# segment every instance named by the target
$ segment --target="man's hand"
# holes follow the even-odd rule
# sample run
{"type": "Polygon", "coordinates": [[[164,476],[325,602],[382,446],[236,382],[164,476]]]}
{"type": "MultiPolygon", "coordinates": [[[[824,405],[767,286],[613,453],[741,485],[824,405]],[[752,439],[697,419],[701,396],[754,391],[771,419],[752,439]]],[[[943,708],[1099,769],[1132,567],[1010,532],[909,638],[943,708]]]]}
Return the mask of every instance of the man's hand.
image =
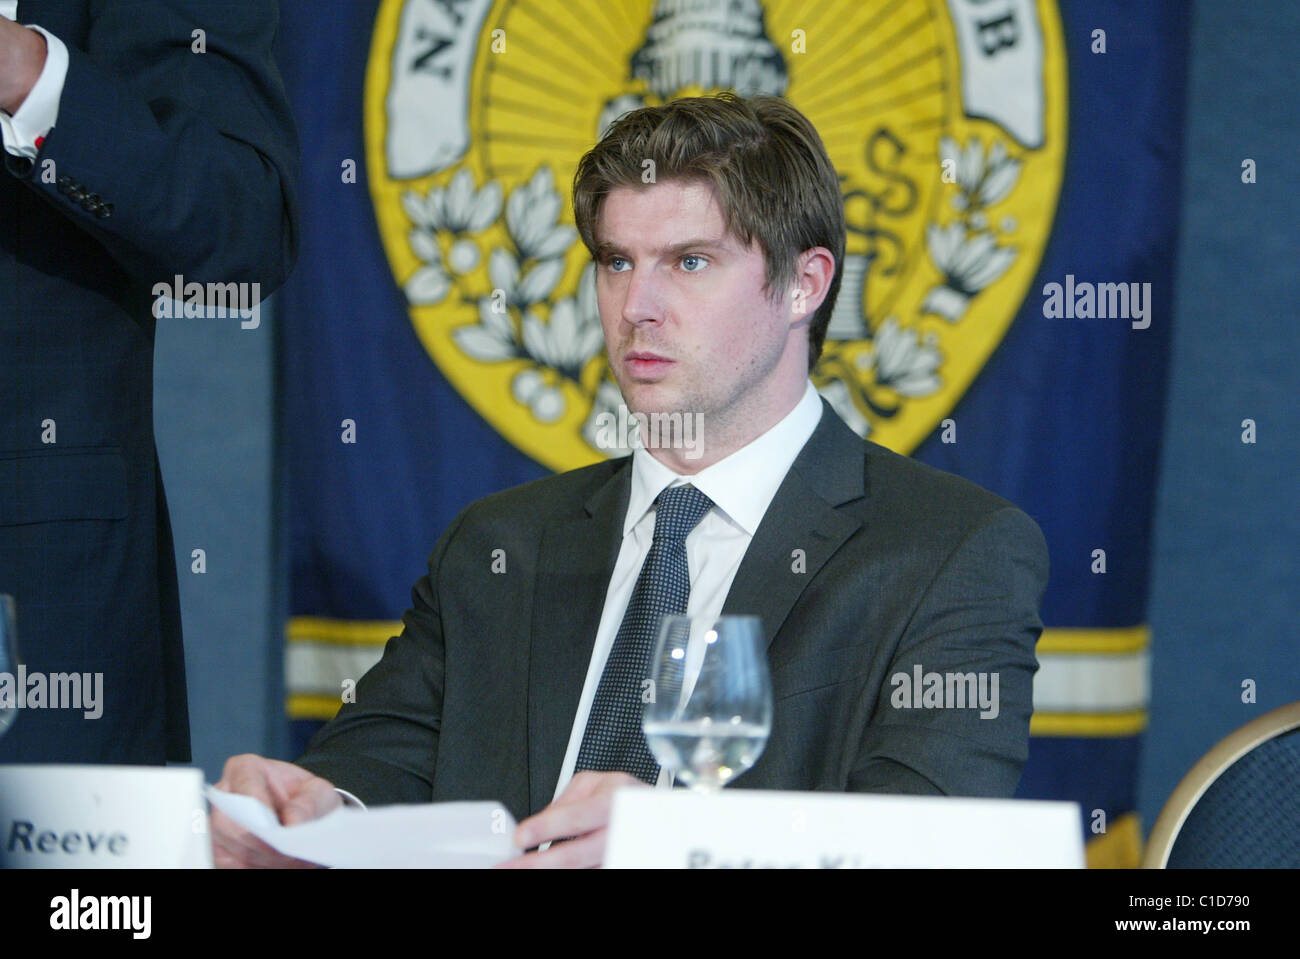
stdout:
{"type": "MultiPolygon", "coordinates": [[[[293,825],[319,818],[341,806],[342,799],[330,783],[293,764],[264,758],[253,754],[245,754],[228,759],[216,788],[256,798],[272,809],[283,825],[293,825]]],[[[214,808],[211,817],[214,864],[219,868],[311,868],[317,864],[284,856],[214,808]]]]}
{"type": "Polygon", "coordinates": [[[626,773],[582,771],[576,774],[561,795],[543,810],[519,824],[514,839],[517,848],[530,849],[545,842],[571,837],[568,841],[556,843],[545,851],[531,852],[499,864],[499,868],[588,868],[602,866],[614,790],[628,786],[649,788],[644,782],[626,773]]]}
{"type": "Polygon", "coordinates": [[[37,31],[26,28],[4,17],[0,17],[0,108],[11,115],[17,112],[36,83],[44,67],[46,56],[46,42],[44,36],[37,31]]]}

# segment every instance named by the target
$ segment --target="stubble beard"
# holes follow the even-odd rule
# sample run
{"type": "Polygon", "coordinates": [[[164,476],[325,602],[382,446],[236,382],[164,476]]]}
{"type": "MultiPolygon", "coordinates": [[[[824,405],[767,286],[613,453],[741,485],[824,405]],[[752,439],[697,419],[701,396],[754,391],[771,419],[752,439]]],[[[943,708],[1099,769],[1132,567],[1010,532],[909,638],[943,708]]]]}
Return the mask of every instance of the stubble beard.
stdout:
{"type": "MultiPolygon", "coordinates": [[[[708,374],[699,372],[686,383],[678,387],[674,395],[652,401],[633,402],[624,389],[624,400],[631,412],[646,414],[679,414],[695,418],[704,446],[705,455],[712,459],[711,451],[725,450],[724,456],[746,445],[774,423],[757,422],[768,415],[762,400],[764,390],[773,388],[772,379],[783,357],[786,343],[779,342],[763,354],[754,357],[750,369],[736,373],[737,377],[723,395],[709,388],[708,374]]],[[[634,389],[653,390],[661,384],[633,384],[634,389]]]]}

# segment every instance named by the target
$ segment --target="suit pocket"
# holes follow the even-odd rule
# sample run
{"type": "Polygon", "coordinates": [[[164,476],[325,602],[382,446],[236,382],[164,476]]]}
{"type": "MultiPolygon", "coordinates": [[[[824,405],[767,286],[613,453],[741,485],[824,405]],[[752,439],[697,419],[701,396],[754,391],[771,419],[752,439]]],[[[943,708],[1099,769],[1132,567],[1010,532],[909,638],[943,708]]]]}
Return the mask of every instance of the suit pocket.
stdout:
{"type": "Polygon", "coordinates": [[[771,672],[774,700],[779,700],[818,689],[836,685],[858,679],[870,670],[870,650],[868,646],[859,645],[818,652],[773,666],[771,672]]]}
{"type": "Polygon", "coordinates": [[[0,527],[71,520],[117,520],[127,516],[127,472],[123,451],[117,447],[55,449],[18,452],[0,452],[0,527]]]}

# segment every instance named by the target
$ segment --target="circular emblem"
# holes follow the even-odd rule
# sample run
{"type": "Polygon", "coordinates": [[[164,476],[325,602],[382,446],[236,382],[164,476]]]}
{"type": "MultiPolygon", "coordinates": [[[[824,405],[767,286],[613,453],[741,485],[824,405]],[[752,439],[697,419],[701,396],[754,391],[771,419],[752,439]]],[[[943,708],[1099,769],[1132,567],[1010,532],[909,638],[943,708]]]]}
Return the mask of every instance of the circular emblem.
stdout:
{"type": "Polygon", "coordinates": [[[903,0],[881,5],[842,0],[806,5],[740,0],[628,0],[616,9],[602,0],[381,0],[364,87],[368,180],[385,251],[421,342],[453,387],[506,439],[551,470],[568,470],[627,450],[609,447],[595,424],[622,404],[605,357],[590,257],[576,234],[569,189],[578,160],[615,118],[634,108],[722,90],[782,95],[811,119],[841,177],[848,229],[842,284],[813,382],[841,416],[863,436],[907,454],[946,417],[1005,335],[1036,273],[1055,213],[1066,151],[1066,65],[1056,0],[903,0]]]}

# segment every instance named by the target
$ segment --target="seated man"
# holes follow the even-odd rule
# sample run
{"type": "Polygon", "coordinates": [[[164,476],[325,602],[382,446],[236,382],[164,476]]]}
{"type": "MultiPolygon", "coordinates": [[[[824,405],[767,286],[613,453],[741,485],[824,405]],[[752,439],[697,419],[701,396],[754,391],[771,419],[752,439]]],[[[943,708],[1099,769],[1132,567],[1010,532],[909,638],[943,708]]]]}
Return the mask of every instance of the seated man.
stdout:
{"type": "MultiPolygon", "coordinates": [[[[597,264],[597,298],[611,369],[632,412],[689,416],[700,428],[701,446],[653,448],[501,492],[467,506],[437,543],[399,635],[295,766],[246,755],[228,761],[221,787],[261,798],[291,824],[338,807],[342,789],[371,804],[495,798],[521,820],[515,840],[527,852],[511,865],[599,865],[612,792],[623,785],[670,784],[649,755],[639,728],[641,693],[659,613],[758,614],[765,628],[775,714],[766,750],[736,788],[1011,796],[1027,757],[1039,605],[1047,581],[1047,551],[1038,526],[1008,502],[968,482],[864,441],[819,397],[808,376],[821,350],[840,280],[846,227],[838,177],[812,124],[781,98],[724,96],[678,100],[625,115],[580,162],[573,191],[577,228],[597,264]],[[930,702],[931,690],[900,696],[903,683],[932,673],[991,678],[992,704],[930,702]],[[641,182],[646,159],[654,160],[657,182],[641,182]]],[[[213,850],[218,865],[283,865],[268,848],[216,813],[213,850]]]]}

